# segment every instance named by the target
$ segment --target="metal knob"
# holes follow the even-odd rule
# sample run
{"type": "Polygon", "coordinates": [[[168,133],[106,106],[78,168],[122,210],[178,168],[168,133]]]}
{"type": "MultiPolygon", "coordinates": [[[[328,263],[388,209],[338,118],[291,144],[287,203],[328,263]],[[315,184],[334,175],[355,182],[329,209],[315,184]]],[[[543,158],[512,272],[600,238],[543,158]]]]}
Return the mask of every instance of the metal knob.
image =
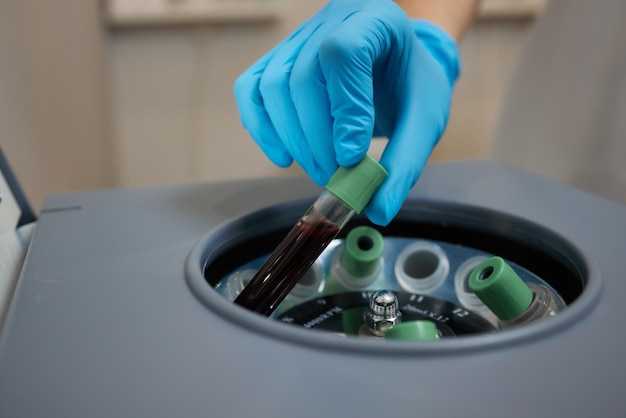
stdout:
{"type": "Polygon", "coordinates": [[[387,329],[401,322],[402,315],[399,309],[399,303],[396,295],[392,292],[385,290],[381,290],[372,294],[369,303],[368,309],[364,315],[364,320],[370,332],[374,335],[382,337],[387,329]]]}

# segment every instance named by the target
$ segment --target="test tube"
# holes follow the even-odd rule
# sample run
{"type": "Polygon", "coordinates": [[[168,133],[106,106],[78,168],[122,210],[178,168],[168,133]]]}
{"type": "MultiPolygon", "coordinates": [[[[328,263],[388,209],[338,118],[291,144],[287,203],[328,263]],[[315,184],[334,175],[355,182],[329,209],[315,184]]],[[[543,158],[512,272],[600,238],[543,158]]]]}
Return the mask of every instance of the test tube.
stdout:
{"type": "Polygon", "coordinates": [[[535,321],[542,318],[551,317],[566,306],[559,296],[543,285],[524,282],[511,267],[500,257],[490,257],[479,264],[471,273],[468,282],[470,288],[493,312],[500,320],[501,327],[506,328],[535,321]]]}
{"type": "Polygon", "coordinates": [[[352,168],[340,167],[327,184],[324,191],[300,219],[274,251],[234,302],[239,305],[266,316],[271,314],[334,238],[353,216],[361,212],[386,178],[388,172],[371,157],[367,156],[352,168]]]}
{"type": "Polygon", "coordinates": [[[434,322],[426,320],[415,320],[401,323],[387,329],[384,333],[385,339],[399,341],[436,341],[440,339],[441,335],[434,322]]]}

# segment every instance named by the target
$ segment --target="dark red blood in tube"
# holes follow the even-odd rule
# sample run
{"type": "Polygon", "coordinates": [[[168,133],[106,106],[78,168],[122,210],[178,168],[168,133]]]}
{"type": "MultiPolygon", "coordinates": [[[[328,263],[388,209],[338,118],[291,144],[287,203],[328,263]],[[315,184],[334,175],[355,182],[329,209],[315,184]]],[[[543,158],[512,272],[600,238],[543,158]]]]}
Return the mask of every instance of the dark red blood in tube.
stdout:
{"type": "Polygon", "coordinates": [[[291,230],[270,256],[253,278],[236,299],[235,303],[268,317],[272,313],[307,271],[332,240],[336,237],[340,230],[339,226],[327,221],[310,224],[300,220],[291,230]]]}

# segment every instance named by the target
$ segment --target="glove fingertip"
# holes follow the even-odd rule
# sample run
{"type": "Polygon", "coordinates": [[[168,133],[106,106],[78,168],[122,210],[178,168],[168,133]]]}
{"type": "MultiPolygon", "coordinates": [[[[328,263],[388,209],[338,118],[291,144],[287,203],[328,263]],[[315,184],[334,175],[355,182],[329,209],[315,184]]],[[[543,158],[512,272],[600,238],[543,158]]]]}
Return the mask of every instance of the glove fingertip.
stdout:
{"type": "Polygon", "coordinates": [[[316,171],[309,173],[309,176],[314,183],[320,186],[325,186],[328,182],[330,178],[330,176],[324,172],[320,170],[316,170],[316,171]]]}
{"type": "Polygon", "coordinates": [[[272,163],[281,168],[286,168],[290,167],[293,163],[293,157],[286,151],[279,151],[274,150],[270,151],[265,151],[265,153],[268,158],[272,163]]]}
{"type": "Polygon", "coordinates": [[[336,150],[337,162],[340,166],[347,167],[351,167],[355,165],[363,159],[367,152],[369,144],[363,144],[363,141],[351,139],[350,141],[343,141],[341,140],[337,141],[335,146],[336,150]]]}
{"type": "Polygon", "coordinates": [[[384,196],[380,196],[377,194],[370,202],[365,209],[365,213],[372,223],[381,226],[387,226],[395,216],[399,210],[398,202],[395,202],[391,199],[385,199],[384,196]]]}

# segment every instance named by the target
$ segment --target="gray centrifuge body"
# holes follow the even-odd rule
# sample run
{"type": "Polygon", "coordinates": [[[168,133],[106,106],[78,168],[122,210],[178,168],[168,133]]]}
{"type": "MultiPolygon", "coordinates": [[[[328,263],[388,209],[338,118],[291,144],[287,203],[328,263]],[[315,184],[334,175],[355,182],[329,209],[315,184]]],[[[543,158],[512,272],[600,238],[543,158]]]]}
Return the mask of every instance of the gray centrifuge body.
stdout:
{"type": "Polygon", "coordinates": [[[466,221],[465,235],[474,227],[519,241],[569,265],[581,279],[571,286],[583,288],[556,317],[505,332],[429,342],[382,342],[343,338],[269,320],[226,302],[204,279],[204,264],[228,247],[249,248],[272,225],[293,223],[321,190],[304,178],[291,178],[183,185],[51,196],[45,202],[0,339],[0,417],[352,417],[557,416],[561,417],[626,416],[626,334],[622,329],[626,315],[626,207],[526,173],[490,163],[468,162],[430,165],[407,200],[407,208],[429,207],[430,222],[442,215],[441,225],[466,221]]]}

